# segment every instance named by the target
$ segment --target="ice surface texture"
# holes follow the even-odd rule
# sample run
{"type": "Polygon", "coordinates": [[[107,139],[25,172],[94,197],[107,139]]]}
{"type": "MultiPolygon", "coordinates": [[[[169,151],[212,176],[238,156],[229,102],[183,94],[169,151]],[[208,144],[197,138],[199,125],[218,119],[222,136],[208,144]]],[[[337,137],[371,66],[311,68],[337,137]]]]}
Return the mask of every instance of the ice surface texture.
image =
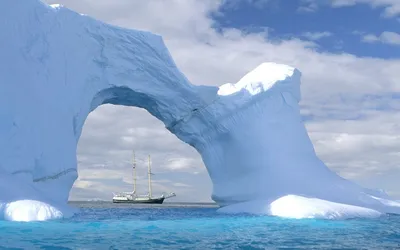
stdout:
{"type": "Polygon", "coordinates": [[[342,214],[356,209],[355,214],[377,212],[399,212],[399,205],[384,194],[357,186],[333,173],[317,158],[300,116],[298,103],[300,99],[300,73],[297,69],[284,65],[272,63],[261,64],[235,84],[224,84],[220,88],[192,85],[178,69],[165,46],[161,37],[148,32],[124,29],[103,23],[60,6],[49,6],[37,0],[3,0],[0,4],[1,55],[0,80],[0,218],[15,220],[40,220],[65,216],[68,211],[66,204],[70,190],[77,177],[77,164],[76,151],[83,124],[89,113],[102,104],[124,105],[143,108],[163,122],[166,128],[183,141],[196,148],[202,157],[213,183],[213,199],[230,212],[256,212],[283,216],[287,216],[287,212],[276,212],[277,208],[285,211],[309,204],[322,200],[318,208],[323,210],[328,206],[331,213],[339,205],[342,214]]]}

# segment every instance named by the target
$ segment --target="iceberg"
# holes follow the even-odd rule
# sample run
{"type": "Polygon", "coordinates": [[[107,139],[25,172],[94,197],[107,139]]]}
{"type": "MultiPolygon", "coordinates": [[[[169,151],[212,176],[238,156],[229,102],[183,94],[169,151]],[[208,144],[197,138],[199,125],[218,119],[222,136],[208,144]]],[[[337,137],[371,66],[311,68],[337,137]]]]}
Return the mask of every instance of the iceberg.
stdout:
{"type": "Polygon", "coordinates": [[[301,72],[292,66],[269,62],[263,63],[247,74],[236,83],[228,83],[218,87],[192,85],[176,66],[161,37],[149,32],[125,29],[100,22],[92,18],[72,11],[60,5],[48,5],[38,0],[17,1],[5,0],[0,3],[0,28],[3,38],[0,44],[1,63],[0,78],[0,219],[23,221],[55,219],[70,216],[74,212],[67,204],[69,193],[77,176],[76,148],[87,115],[102,104],[122,105],[143,108],[164,123],[166,128],[180,139],[196,149],[202,157],[213,184],[212,199],[221,206],[220,212],[239,213],[258,213],[293,218],[335,218],[361,216],[377,216],[384,213],[400,213],[400,204],[382,192],[364,188],[342,178],[328,168],[318,158],[301,119],[299,105],[301,72]]]}

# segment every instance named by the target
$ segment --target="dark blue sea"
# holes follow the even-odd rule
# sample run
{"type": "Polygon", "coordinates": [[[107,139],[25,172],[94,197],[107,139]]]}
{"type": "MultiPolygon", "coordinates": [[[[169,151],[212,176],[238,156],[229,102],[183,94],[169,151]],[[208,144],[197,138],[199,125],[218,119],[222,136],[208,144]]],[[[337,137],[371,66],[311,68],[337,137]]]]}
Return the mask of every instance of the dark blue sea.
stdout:
{"type": "Polygon", "coordinates": [[[264,216],[218,214],[216,206],[204,204],[169,204],[145,206],[129,205],[121,205],[103,202],[70,203],[80,208],[80,213],[71,218],[53,221],[39,222],[16,222],[0,221],[0,249],[203,249],[356,249],[400,249],[400,216],[390,215],[375,219],[322,220],[310,219],[295,220],[264,216]]]}

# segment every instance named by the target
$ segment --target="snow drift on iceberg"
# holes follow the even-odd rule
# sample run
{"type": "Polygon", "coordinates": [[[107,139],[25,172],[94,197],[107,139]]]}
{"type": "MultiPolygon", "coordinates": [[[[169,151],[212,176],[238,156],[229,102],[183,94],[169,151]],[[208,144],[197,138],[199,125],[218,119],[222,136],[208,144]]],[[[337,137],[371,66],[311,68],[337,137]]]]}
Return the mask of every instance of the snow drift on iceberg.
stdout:
{"type": "MultiPolygon", "coordinates": [[[[49,6],[37,0],[20,1],[5,0],[0,3],[0,28],[3,38],[0,47],[1,60],[0,77],[0,218],[11,220],[42,220],[66,216],[69,210],[66,206],[69,192],[77,176],[76,148],[85,120],[90,112],[103,104],[125,105],[143,108],[163,122],[168,130],[193,147],[201,154],[213,183],[213,199],[223,207],[220,211],[239,212],[257,212],[281,216],[293,216],[286,212],[293,203],[300,204],[303,210],[311,209],[327,210],[330,215],[338,208],[343,213],[360,215],[390,212],[399,213],[400,207],[384,194],[357,186],[333,173],[318,159],[300,117],[299,109],[301,73],[293,67],[274,63],[263,63],[235,84],[224,84],[220,88],[191,85],[173,61],[161,37],[148,32],[124,29],[106,24],[76,13],[61,6],[49,6]],[[293,200],[284,197],[299,197],[293,200]]],[[[305,216],[316,213],[304,211],[305,216]]]]}

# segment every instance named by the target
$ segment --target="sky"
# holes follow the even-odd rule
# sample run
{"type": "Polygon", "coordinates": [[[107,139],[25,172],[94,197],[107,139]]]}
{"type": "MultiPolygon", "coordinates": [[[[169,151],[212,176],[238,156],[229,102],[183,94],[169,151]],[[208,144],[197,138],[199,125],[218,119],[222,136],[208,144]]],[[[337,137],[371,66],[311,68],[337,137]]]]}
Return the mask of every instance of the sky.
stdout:
{"type": "MultiPolygon", "coordinates": [[[[333,171],[346,178],[366,187],[382,189],[395,198],[400,198],[400,92],[400,0],[163,0],[57,0],[45,0],[51,4],[58,3],[77,12],[88,15],[107,23],[127,28],[149,31],[161,35],[177,65],[193,84],[219,86],[228,82],[237,82],[241,77],[261,63],[271,61],[297,67],[302,73],[302,99],[300,103],[302,117],[317,154],[333,171]]],[[[153,193],[174,192],[178,195],[170,201],[211,202],[212,184],[199,154],[164,128],[162,122],[151,116],[146,110],[130,107],[103,105],[90,114],[85,123],[77,150],[79,176],[70,194],[70,200],[112,199],[112,192],[128,191],[132,190],[132,170],[131,166],[132,150],[135,150],[138,163],[138,192],[147,193],[147,155],[151,155],[153,173],[153,193]]]]}

